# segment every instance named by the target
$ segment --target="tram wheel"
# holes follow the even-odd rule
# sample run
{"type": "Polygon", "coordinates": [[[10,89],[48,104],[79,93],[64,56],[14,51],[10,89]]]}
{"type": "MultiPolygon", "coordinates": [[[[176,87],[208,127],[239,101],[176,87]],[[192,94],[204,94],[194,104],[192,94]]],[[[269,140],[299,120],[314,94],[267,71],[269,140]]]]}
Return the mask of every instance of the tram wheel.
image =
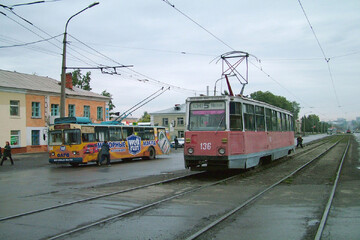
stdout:
{"type": "Polygon", "coordinates": [[[69,164],[73,167],[78,167],[79,165],[79,163],[71,163],[69,164]]]}

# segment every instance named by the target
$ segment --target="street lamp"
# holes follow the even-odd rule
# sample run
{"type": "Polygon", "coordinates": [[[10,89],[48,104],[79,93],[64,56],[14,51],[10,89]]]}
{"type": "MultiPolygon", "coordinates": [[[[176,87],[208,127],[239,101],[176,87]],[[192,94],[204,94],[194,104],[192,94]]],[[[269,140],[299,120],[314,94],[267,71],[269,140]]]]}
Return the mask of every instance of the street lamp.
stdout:
{"type": "Polygon", "coordinates": [[[70,20],[77,15],[90,8],[99,4],[99,2],[94,2],[94,3],[90,5],[82,10],[71,16],[67,21],[65,27],[65,29],[63,41],[63,54],[62,63],[61,82],[61,92],[60,111],[60,117],[65,117],[65,98],[66,100],[65,91],[66,71],[66,47],[67,31],[67,27],[70,20]]]}

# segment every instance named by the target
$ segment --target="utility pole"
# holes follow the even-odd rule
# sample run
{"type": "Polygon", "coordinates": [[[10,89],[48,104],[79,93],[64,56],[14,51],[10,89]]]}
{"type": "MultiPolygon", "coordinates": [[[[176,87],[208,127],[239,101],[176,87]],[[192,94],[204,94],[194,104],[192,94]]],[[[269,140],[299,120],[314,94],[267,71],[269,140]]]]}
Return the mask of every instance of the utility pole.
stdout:
{"type": "Polygon", "coordinates": [[[82,10],[71,16],[67,21],[65,27],[65,29],[63,41],[63,53],[62,62],[61,81],[61,92],[60,111],[60,117],[65,117],[65,103],[66,97],[65,93],[66,77],[66,49],[67,31],[67,27],[70,20],[77,15],[90,8],[99,4],[99,2],[94,2],[94,3],[90,5],[82,10]]]}

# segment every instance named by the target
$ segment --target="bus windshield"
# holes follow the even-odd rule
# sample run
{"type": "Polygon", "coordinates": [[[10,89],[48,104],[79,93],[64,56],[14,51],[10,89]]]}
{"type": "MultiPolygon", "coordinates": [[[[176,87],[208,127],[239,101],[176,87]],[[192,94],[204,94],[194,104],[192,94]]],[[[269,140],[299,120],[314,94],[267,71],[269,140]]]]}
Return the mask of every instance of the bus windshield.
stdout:
{"type": "Polygon", "coordinates": [[[62,131],[60,130],[56,130],[54,131],[49,131],[49,146],[53,146],[62,145],[62,131]]]}
{"type": "Polygon", "coordinates": [[[64,130],[64,138],[65,144],[70,145],[77,144],[81,144],[81,138],[80,129],[70,129],[68,130],[64,130]]]}
{"type": "Polygon", "coordinates": [[[194,102],[190,104],[190,109],[189,124],[188,129],[191,131],[220,131],[225,130],[225,102],[194,102]]]}

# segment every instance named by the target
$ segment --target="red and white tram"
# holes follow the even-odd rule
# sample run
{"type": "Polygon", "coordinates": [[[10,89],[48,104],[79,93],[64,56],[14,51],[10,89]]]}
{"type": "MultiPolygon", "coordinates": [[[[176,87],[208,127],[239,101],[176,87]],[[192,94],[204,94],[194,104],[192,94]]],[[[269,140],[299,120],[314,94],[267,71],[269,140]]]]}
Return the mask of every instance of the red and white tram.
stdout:
{"type": "Polygon", "coordinates": [[[291,152],[294,148],[293,116],[290,112],[263,102],[257,101],[240,96],[211,96],[191,97],[186,100],[187,107],[186,120],[187,124],[186,128],[184,153],[185,167],[192,170],[231,169],[244,169],[253,167],[259,165],[261,162],[274,160],[285,156],[291,152]]]}

